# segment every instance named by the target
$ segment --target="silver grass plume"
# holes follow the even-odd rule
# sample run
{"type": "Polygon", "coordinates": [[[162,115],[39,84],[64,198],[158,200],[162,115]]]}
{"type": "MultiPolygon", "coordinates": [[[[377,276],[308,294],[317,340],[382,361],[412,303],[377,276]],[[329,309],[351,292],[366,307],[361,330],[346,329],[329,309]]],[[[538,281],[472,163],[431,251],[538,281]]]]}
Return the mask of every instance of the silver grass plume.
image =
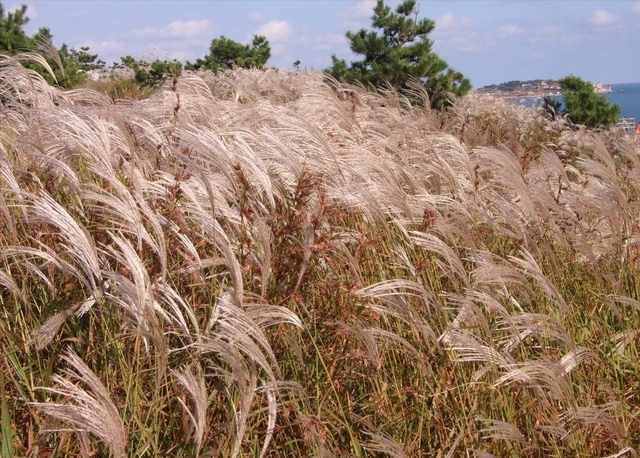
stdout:
{"type": "Polygon", "coordinates": [[[88,433],[96,437],[108,447],[113,457],[118,458],[124,457],[127,440],[127,435],[116,407],[111,399],[107,390],[95,374],[73,351],[69,350],[63,355],[63,360],[70,366],[62,371],[62,376],[54,374],[51,378],[55,388],[43,387],[41,389],[52,395],[58,396],[61,400],[57,402],[30,403],[43,413],[55,420],[62,422],[62,426],[52,428],[46,431],[71,431],[79,433],[88,433]]]}
{"type": "Polygon", "coordinates": [[[408,458],[408,456],[401,445],[389,436],[366,431],[364,433],[371,438],[370,440],[362,444],[362,448],[372,453],[380,453],[392,458],[408,458]]]}
{"type": "Polygon", "coordinates": [[[192,402],[192,408],[189,408],[186,402],[179,398],[178,401],[189,418],[194,429],[194,434],[196,445],[196,457],[199,456],[201,447],[207,424],[206,419],[207,397],[207,392],[201,367],[197,365],[195,373],[187,367],[179,371],[172,371],[173,376],[189,395],[192,402]]]}

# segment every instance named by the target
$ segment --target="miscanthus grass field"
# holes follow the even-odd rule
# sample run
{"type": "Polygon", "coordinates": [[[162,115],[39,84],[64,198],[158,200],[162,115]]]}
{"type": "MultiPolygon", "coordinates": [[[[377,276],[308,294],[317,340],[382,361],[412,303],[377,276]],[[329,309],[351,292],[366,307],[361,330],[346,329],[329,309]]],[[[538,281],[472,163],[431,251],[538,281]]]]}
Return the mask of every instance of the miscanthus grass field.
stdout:
{"type": "Polygon", "coordinates": [[[145,100],[115,100],[89,88],[61,92],[19,63],[36,55],[0,59],[0,436],[2,457],[516,457],[633,457],[640,446],[640,278],[638,274],[640,235],[640,147],[616,131],[593,132],[548,119],[530,109],[471,95],[444,112],[432,112],[419,84],[409,98],[384,89],[377,93],[332,81],[320,73],[235,70],[217,75],[182,73],[145,100]]]}

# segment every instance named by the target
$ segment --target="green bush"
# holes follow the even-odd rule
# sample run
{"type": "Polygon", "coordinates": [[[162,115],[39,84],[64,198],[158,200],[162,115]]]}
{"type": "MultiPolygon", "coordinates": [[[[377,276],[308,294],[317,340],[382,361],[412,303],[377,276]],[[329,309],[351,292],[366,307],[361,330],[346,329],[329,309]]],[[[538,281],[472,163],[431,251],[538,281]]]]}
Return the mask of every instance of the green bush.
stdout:
{"type": "Polygon", "coordinates": [[[607,99],[595,93],[594,89],[592,84],[578,77],[570,75],[560,80],[559,81],[563,94],[564,104],[546,97],[544,104],[545,109],[553,115],[558,114],[567,116],[572,123],[583,125],[590,128],[603,127],[609,127],[615,124],[620,118],[620,108],[618,104],[610,105],[607,99]]]}
{"type": "Polygon", "coordinates": [[[186,68],[191,69],[206,69],[216,71],[232,68],[234,66],[242,68],[263,68],[271,54],[270,46],[268,41],[265,36],[254,35],[251,45],[239,43],[224,36],[212,40],[209,54],[202,58],[197,59],[195,63],[187,62],[186,68]]]}

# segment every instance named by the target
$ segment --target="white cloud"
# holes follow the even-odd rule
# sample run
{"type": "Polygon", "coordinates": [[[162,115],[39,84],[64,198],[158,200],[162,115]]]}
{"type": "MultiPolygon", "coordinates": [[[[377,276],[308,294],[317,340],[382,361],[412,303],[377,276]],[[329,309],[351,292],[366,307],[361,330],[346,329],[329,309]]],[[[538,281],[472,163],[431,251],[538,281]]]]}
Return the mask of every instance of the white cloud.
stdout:
{"type": "Polygon", "coordinates": [[[265,22],[265,15],[262,13],[257,11],[253,11],[249,13],[248,18],[251,22],[255,23],[260,24],[265,22]]]}
{"type": "Polygon", "coordinates": [[[436,45],[438,49],[446,52],[455,51],[466,53],[473,52],[483,52],[495,46],[495,39],[487,34],[477,31],[473,20],[468,17],[459,17],[450,11],[436,19],[436,26],[433,35],[436,45]]]}
{"type": "Polygon", "coordinates": [[[175,21],[161,28],[155,28],[133,29],[128,35],[132,37],[141,38],[161,38],[184,39],[191,39],[205,37],[211,37],[214,28],[209,20],[192,20],[190,21],[175,21]]]}
{"type": "Polygon", "coordinates": [[[573,32],[567,31],[566,27],[555,24],[551,24],[543,23],[527,28],[527,32],[523,36],[523,40],[530,44],[549,43],[554,43],[556,46],[560,44],[564,46],[572,46],[577,44],[584,40],[584,35],[573,32]]]}
{"type": "MultiPolygon", "coordinates": [[[[34,19],[37,15],[37,11],[35,7],[31,4],[27,4],[26,16],[30,19],[34,19]]],[[[22,6],[22,3],[15,3],[10,6],[7,10],[8,13],[12,13],[14,12],[22,6]]]]}
{"type": "Polygon", "coordinates": [[[373,10],[376,5],[376,0],[360,0],[358,3],[347,11],[346,16],[351,19],[361,19],[370,18],[373,14],[373,10]]]}
{"type": "Polygon", "coordinates": [[[610,13],[603,9],[594,11],[587,21],[594,26],[603,27],[607,27],[617,25],[621,22],[621,17],[617,15],[610,13]]]}
{"type": "Polygon", "coordinates": [[[348,41],[345,35],[346,34],[329,32],[330,33],[306,35],[301,36],[299,40],[299,45],[308,46],[318,51],[325,51],[330,50],[334,52],[337,52],[339,48],[347,48],[348,41]]]}
{"type": "Polygon", "coordinates": [[[522,34],[523,30],[519,27],[517,25],[511,24],[506,24],[499,29],[498,35],[502,37],[508,37],[515,36],[521,34],[522,34]]]}
{"type": "Polygon", "coordinates": [[[453,12],[449,11],[436,19],[436,30],[443,31],[448,31],[471,27],[473,24],[473,20],[468,17],[457,17],[453,12]]]}
{"type": "Polygon", "coordinates": [[[292,33],[292,29],[290,25],[287,21],[281,20],[273,20],[263,25],[256,30],[255,34],[265,36],[270,42],[275,43],[283,43],[289,40],[292,33]]]}
{"type": "Polygon", "coordinates": [[[283,43],[275,43],[271,45],[270,44],[271,51],[271,55],[274,57],[282,57],[288,55],[288,50],[287,46],[283,43]]]}
{"type": "Polygon", "coordinates": [[[632,6],[631,11],[631,12],[635,13],[640,14],[640,1],[638,1],[632,6]]]}

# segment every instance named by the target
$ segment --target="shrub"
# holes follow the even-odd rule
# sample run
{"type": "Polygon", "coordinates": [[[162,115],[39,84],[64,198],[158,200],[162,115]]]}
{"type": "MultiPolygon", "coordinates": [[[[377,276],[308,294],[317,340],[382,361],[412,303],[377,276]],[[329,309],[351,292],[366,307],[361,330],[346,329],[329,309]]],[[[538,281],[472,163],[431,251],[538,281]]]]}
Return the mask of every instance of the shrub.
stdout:
{"type": "Polygon", "coordinates": [[[553,117],[557,114],[567,116],[573,123],[583,125],[590,128],[605,127],[609,127],[618,122],[621,112],[618,104],[610,105],[606,98],[595,93],[593,85],[576,76],[567,76],[559,81],[563,94],[563,102],[553,100],[548,97],[544,100],[544,107],[553,117]]]}

